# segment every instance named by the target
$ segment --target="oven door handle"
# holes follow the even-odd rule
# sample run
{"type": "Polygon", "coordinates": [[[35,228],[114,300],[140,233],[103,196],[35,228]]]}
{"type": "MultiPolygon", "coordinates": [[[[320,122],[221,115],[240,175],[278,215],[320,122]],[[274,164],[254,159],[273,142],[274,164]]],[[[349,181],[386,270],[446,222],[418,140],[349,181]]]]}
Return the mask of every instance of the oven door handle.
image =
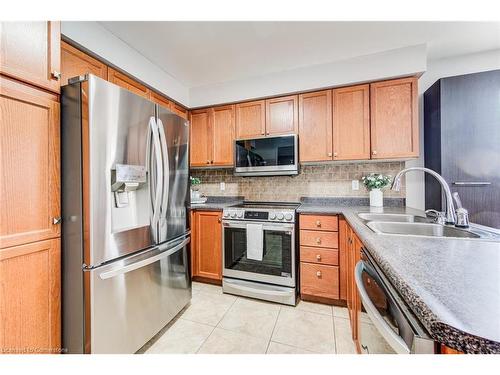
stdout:
{"type": "MultiPolygon", "coordinates": [[[[276,223],[276,225],[265,223],[267,224],[262,224],[263,226],[263,230],[269,230],[282,231],[284,232],[289,231],[294,229],[294,224],[284,223],[276,223]]],[[[226,228],[233,228],[246,229],[247,224],[251,224],[253,223],[260,224],[261,222],[254,221],[236,222],[227,222],[223,220],[223,227],[226,228]]]]}
{"type": "Polygon", "coordinates": [[[362,278],[362,273],[367,267],[365,263],[361,259],[355,266],[355,282],[363,305],[368,315],[375,326],[380,333],[386,340],[396,353],[403,354],[409,354],[411,351],[404,340],[396,333],[394,331],[384,319],[371,300],[364,286],[362,278]]]}

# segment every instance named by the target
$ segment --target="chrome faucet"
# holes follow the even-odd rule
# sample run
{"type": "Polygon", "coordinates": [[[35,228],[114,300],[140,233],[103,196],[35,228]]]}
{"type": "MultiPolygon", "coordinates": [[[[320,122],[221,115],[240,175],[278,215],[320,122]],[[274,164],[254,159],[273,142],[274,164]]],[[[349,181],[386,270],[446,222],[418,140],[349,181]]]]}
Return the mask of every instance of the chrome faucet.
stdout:
{"type": "MultiPolygon", "coordinates": [[[[456,214],[452,196],[448,183],[444,179],[443,177],[436,172],[428,168],[422,167],[411,167],[402,170],[396,175],[392,183],[391,190],[399,191],[401,186],[401,177],[405,174],[410,171],[421,171],[426,172],[433,176],[437,179],[441,186],[445,194],[446,200],[446,208],[444,214],[443,212],[445,224],[456,224],[456,214]]],[[[440,215],[436,215],[438,220],[440,215]]]]}

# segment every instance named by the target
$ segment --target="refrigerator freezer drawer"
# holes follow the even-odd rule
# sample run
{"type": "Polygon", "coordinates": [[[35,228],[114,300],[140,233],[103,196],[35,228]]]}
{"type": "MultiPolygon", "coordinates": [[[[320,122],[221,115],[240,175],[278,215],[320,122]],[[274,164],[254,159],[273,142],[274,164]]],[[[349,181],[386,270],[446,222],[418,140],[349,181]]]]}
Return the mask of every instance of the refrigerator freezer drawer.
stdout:
{"type": "Polygon", "coordinates": [[[160,247],[89,271],[91,283],[90,318],[90,347],[91,353],[134,353],[148,341],[188,304],[191,298],[191,283],[188,270],[188,259],[187,246],[190,239],[188,237],[173,242],[167,246],[160,247]]]}

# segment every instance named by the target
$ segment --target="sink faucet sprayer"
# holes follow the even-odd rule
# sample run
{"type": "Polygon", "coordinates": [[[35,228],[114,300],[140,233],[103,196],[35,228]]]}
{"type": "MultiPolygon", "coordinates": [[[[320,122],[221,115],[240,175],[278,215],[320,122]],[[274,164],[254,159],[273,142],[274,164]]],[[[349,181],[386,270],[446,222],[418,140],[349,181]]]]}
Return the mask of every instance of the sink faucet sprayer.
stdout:
{"type": "MultiPolygon", "coordinates": [[[[402,170],[396,175],[392,183],[391,189],[395,191],[399,191],[401,186],[401,177],[405,174],[410,171],[421,171],[426,172],[433,176],[437,179],[441,186],[445,194],[446,200],[446,209],[444,213],[438,212],[436,219],[438,220],[444,216],[444,220],[446,224],[453,224],[459,226],[468,226],[468,219],[466,223],[461,220],[457,224],[457,215],[455,209],[451,192],[448,184],[441,175],[434,171],[430,169],[423,167],[411,167],[402,170]]],[[[434,210],[428,210],[427,212],[431,211],[437,212],[434,210]]],[[[461,210],[466,211],[465,209],[461,207],[461,210]]],[[[454,194],[458,196],[458,192],[454,194]]]]}

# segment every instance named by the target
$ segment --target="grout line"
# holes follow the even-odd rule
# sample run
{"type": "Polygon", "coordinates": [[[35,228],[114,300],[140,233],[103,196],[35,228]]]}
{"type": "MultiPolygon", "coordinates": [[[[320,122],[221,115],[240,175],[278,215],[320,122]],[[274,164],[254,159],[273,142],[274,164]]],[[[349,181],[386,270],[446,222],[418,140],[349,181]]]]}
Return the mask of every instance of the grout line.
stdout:
{"type": "Polygon", "coordinates": [[[333,315],[333,306],[332,309],[332,316],[333,332],[334,336],[333,337],[333,341],[335,354],[337,354],[337,335],[335,323],[335,317],[333,315]]]}
{"type": "Polygon", "coordinates": [[[283,306],[279,306],[278,314],[275,321],[272,332],[271,333],[270,337],[268,341],[266,349],[265,354],[267,354],[270,344],[272,340],[275,329],[279,318],[281,313],[282,307],[283,306]]]}

